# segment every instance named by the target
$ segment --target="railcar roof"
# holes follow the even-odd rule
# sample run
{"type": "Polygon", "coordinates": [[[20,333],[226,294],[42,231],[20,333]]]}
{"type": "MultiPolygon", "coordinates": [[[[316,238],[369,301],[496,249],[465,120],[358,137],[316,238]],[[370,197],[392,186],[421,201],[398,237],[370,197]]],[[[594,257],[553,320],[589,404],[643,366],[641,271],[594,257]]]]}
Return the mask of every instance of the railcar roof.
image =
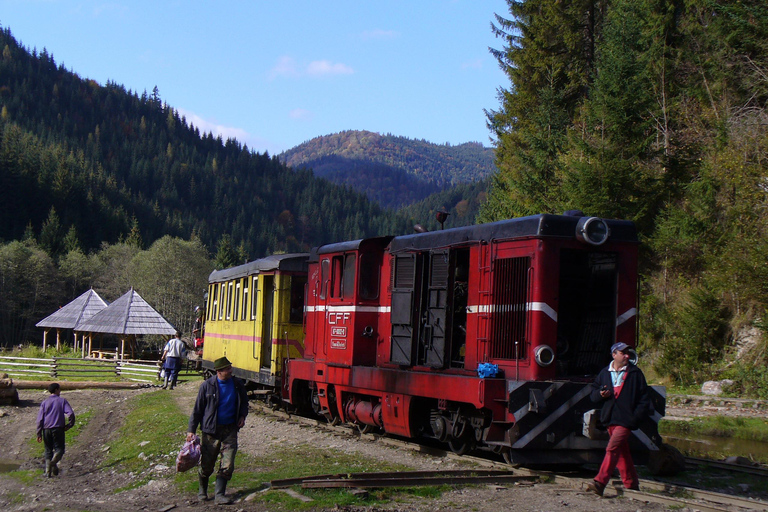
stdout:
{"type": "Polygon", "coordinates": [[[241,265],[220,270],[214,270],[209,276],[209,283],[226,281],[260,273],[268,271],[288,271],[301,272],[307,270],[308,253],[291,253],[287,254],[282,254],[272,255],[249,262],[241,265]]]}
{"type": "Polygon", "coordinates": [[[366,249],[362,246],[377,246],[382,249],[387,246],[393,237],[391,236],[378,237],[328,244],[313,248],[310,254],[310,262],[314,262],[318,261],[318,255],[325,254],[351,251],[355,251],[361,249],[366,249]]]}
{"type": "MultiPolygon", "coordinates": [[[[408,235],[396,237],[391,241],[390,252],[394,253],[403,251],[422,250],[483,241],[500,240],[524,237],[556,237],[575,238],[576,226],[581,217],[560,215],[541,214],[490,223],[408,235]]],[[[611,231],[610,240],[617,241],[637,242],[637,231],[633,222],[621,220],[605,220],[611,231]]]]}

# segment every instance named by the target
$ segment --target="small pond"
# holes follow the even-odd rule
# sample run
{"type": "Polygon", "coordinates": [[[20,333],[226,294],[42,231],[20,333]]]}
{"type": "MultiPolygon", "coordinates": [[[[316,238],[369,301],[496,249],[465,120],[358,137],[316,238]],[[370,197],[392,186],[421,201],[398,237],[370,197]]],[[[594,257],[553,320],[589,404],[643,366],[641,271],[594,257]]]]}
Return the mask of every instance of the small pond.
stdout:
{"type": "Polygon", "coordinates": [[[694,439],[665,435],[663,441],[675,447],[685,455],[693,457],[709,458],[716,460],[731,456],[740,456],[749,458],[756,461],[768,462],[768,443],[756,441],[729,438],[706,436],[698,436],[694,439]]]}

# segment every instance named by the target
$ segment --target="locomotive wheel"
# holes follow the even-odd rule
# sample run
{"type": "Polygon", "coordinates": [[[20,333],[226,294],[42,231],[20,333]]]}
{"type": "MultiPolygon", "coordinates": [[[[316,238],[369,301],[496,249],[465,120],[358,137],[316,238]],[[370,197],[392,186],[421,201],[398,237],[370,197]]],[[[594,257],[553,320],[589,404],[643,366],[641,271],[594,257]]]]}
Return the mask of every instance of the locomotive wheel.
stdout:
{"type": "Polygon", "coordinates": [[[358,430],[360,434],[367,434],[373,431],[374,427],[370,425],[357,423],[359,424],[356,424],[358,430]]]}
{"type": "Polygon", "coordinates": [[[341,419],[337,416],[333,416],[333,415],[329,413],[325,413],[324,415],[329,425],[333,426],[337,426],[341,423],[341,419]]]}
{"type": "Polygon", "coordinates": [[[458,455],[464,455],[474,449],[474,444],[472,440],[465,436],[458,439],[452,439],[448,441],[448,445],[453,452],[458,455]]]}

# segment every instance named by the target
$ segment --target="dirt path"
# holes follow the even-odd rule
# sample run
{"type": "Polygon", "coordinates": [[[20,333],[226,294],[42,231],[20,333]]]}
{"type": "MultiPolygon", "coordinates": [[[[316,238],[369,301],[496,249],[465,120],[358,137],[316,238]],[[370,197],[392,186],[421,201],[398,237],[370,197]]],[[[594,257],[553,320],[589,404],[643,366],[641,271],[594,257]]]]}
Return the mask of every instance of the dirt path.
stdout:
{"type": "MultiPolygon", "coordinates": [[[[67,447],[58,478],[46,479],[40,476],[24,480],[0,473],[0,510],[18,512],[51,510],[60,511],[111,511],[160,510],[189,511],[222,510],[211,502],[198,503],[193,493],[180,493],[172,480],[176,471],[171,467],[158,470],[150,482],[139,487],[117,493],[116,489],[128,487],[142,476],[121,471],[118,467],[102,467],[105,450],[129,411],[129,399],[136,394],[153,391],[145,390],[87,390],[62,392],[78,415],[90,409],[93,415],[76,442],[67,447]]],[[[463,510],[481,512],[496,512],[500,510],[531,511],[567,510],[572,511],[663,511],[661,506],[616,498],[600,499],[586,493],[553,485],[536,485],[531,487],[490,488],[484,487],[457,488],[436,499],[409,498],[382,506],[341,508],[347,512],[378,512],[382,511],[423,512],[463,510]]],[[[255,456],[263,455],[273,449],[306,444],[400,464],[419,470],[460,468],[456,462],[337,435],[278,420],[252,412],[239,436],[240,451],[255,456]]],[[[20,390],[21,405],[14,407],[0,407],[0,430],[5,451],[0,458],[21,461],[21,470],[42,469],[42,458],[31,458],[30,438],[34,437],[35,421],[39,405],[48,393],[38,390],[20,390]]],[[[182,412],[187,415],[191,410],[200,380],[180,384],[172,393],[182,412]]],[[[241,499],[227,510],[268,511],[263,504],[244,500],[236,489],[228,489],[241,499]]],[[[189,471],[189,479],[195,481],[194,471],[189,471]]]]}

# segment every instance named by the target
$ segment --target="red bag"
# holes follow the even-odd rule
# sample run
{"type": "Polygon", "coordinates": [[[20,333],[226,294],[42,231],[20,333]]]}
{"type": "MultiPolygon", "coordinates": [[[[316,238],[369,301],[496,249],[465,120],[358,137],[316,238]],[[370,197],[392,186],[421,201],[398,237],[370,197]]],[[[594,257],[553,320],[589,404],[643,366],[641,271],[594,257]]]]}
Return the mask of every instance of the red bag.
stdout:
{"type": "Polygon", "coordinates": [[[176,468],[177,472],[184,472],[198,465],[201,458],[200,438],[195,434],[193,441],[185,441],[176,459],[176,468]]]}

